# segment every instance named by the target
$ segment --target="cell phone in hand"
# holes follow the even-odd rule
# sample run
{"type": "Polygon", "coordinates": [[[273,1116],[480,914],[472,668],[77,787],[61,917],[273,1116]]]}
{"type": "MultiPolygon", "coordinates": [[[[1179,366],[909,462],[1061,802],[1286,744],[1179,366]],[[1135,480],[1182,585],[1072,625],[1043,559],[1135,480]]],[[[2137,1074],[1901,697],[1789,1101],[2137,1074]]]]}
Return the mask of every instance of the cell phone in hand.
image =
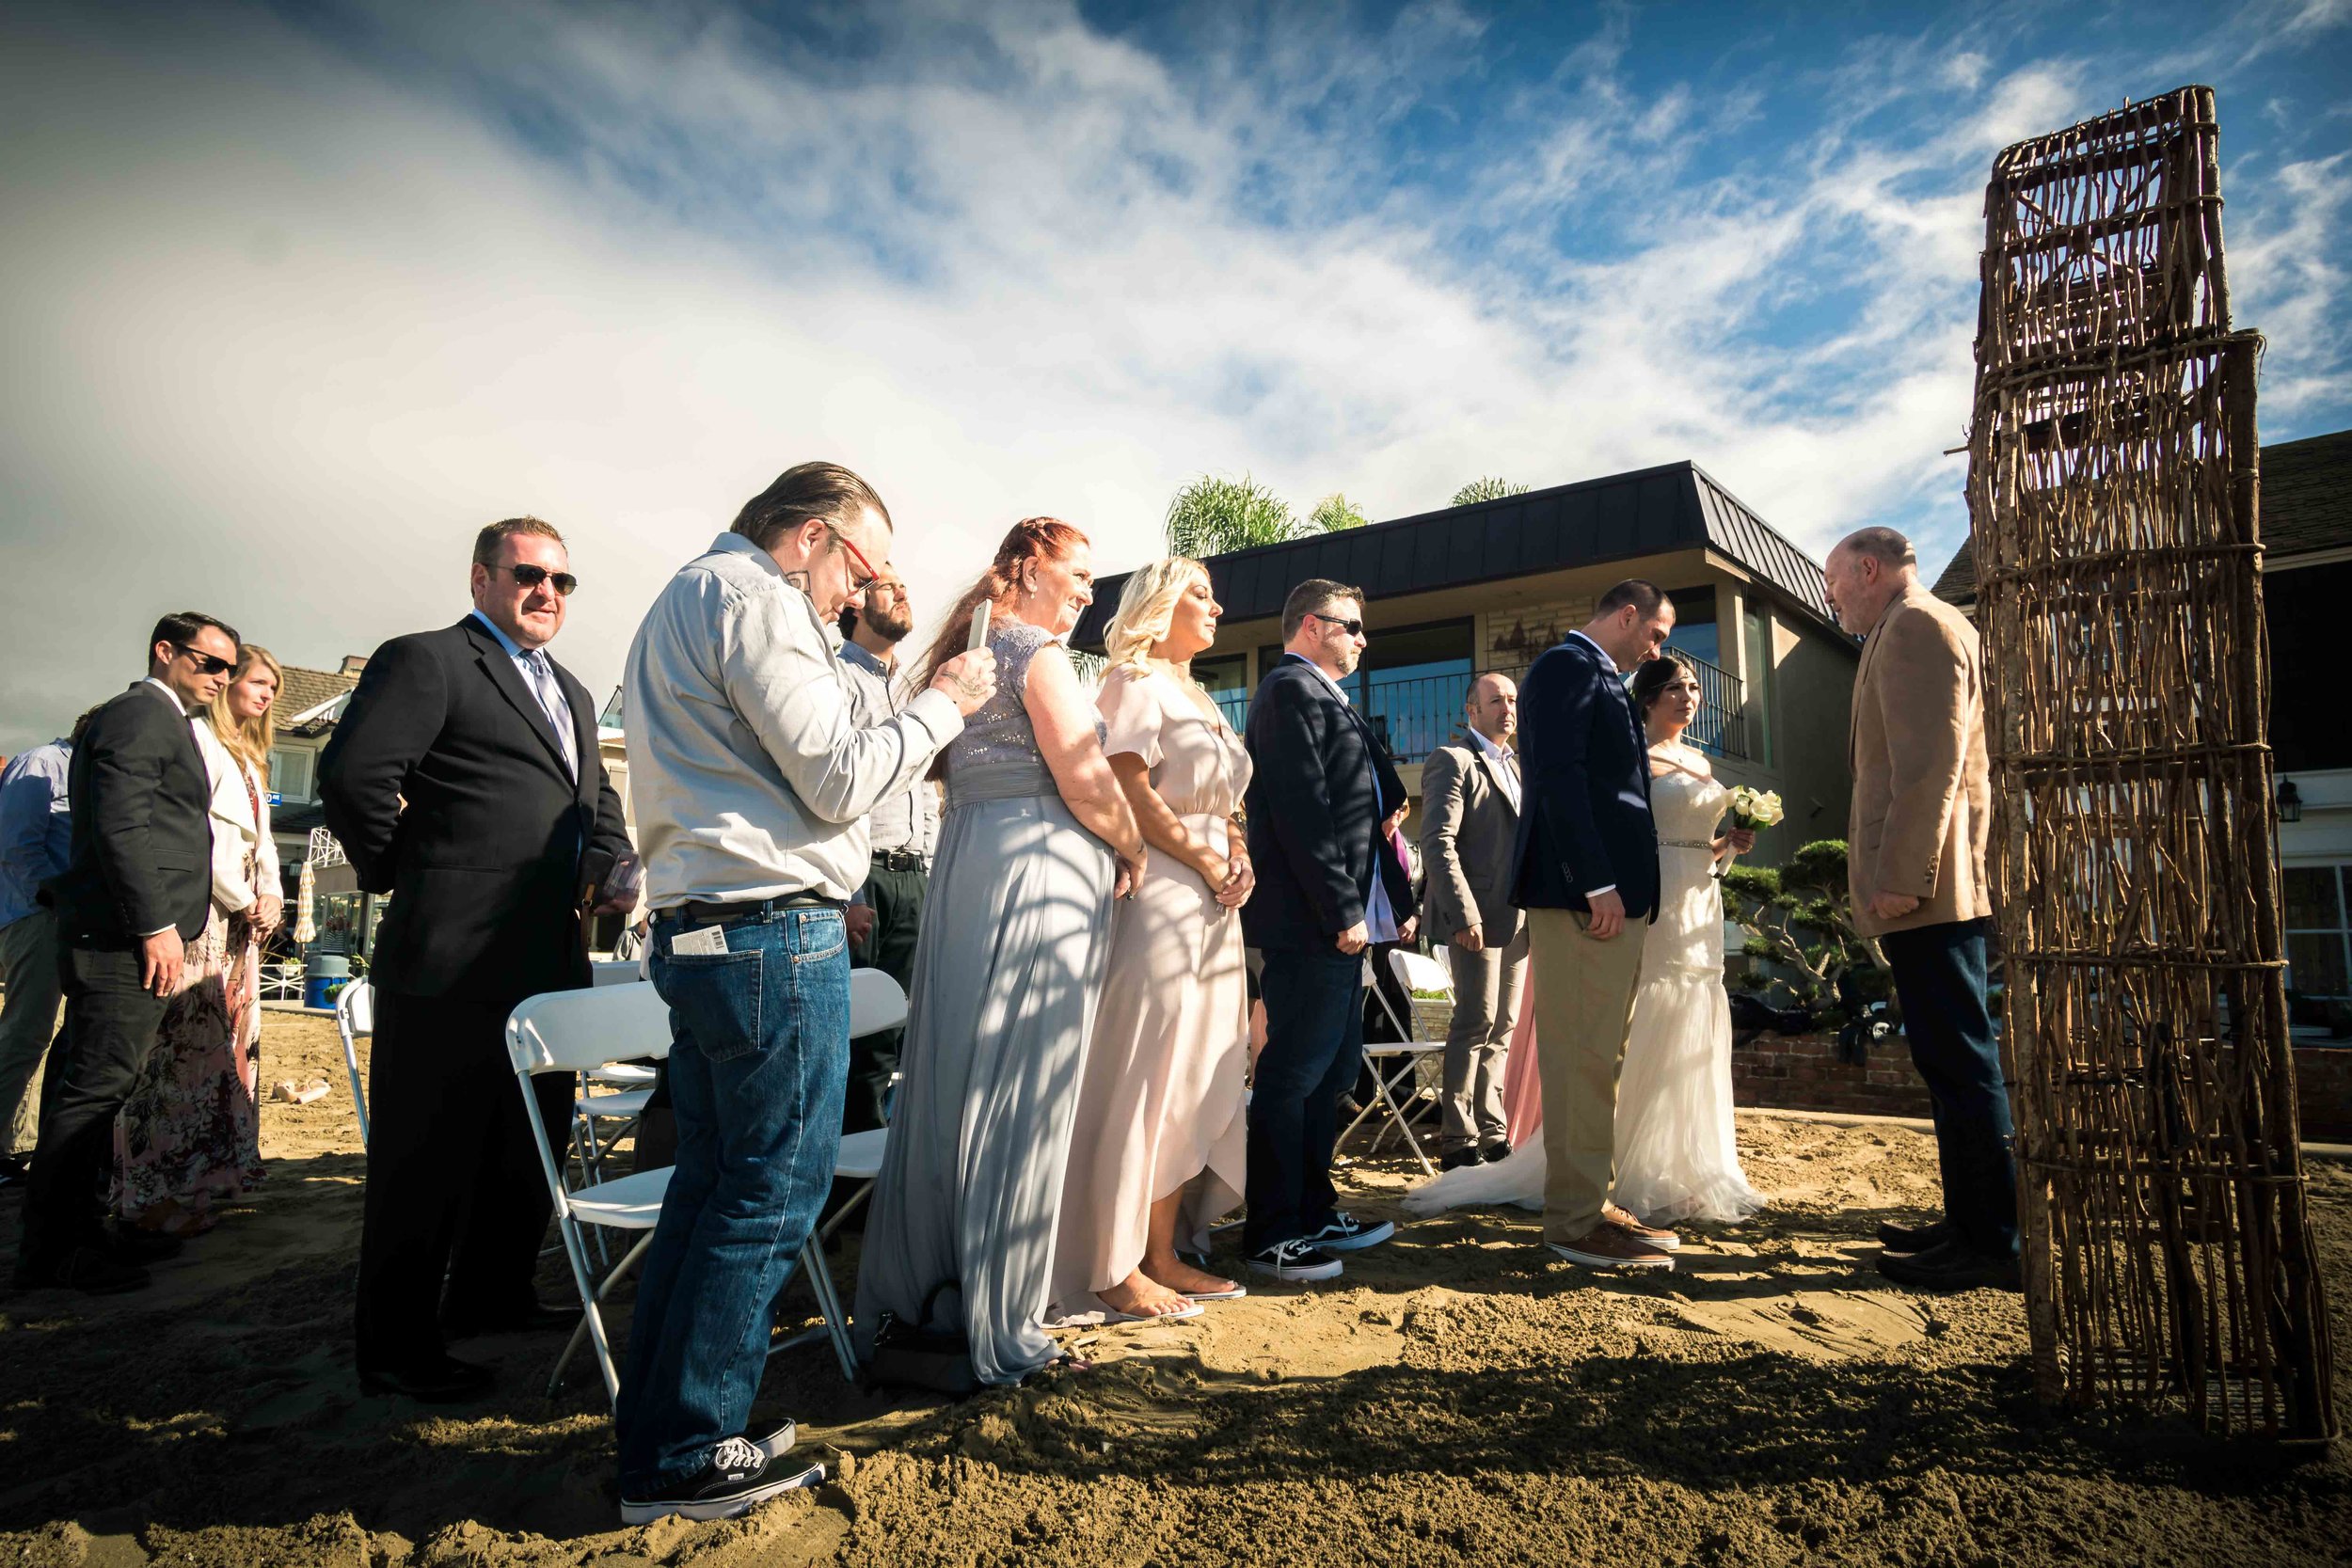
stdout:
{"type": "Polygon", "coordinates": [[[991,620],[992,604],[984,599],[975,608],[967,641],[967,651],[977,650],[985,646],[991,620]]]}

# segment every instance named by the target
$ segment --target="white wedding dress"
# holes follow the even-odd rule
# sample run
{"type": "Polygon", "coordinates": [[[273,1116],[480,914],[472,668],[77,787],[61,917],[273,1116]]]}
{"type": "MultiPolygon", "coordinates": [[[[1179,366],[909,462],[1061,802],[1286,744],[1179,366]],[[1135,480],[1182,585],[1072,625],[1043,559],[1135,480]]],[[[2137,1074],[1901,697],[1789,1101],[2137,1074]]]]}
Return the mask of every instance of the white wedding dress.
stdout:
{"type": "MultiPolygon", "coordinates": [[[[1715,780],[1678,769],[1653,778],[1652,805],[1661,841],[1661,908],[1657,921],[1644,928],[1642,974],[1620,1076],[1615,1125],[1614,1201],[1645,1221],[1741,1220],[1764,1205],[1740,1167],[1732,1111],[1729,1009],[1724,984],[1724,910],[1708,842],[1728,803],[1729,792],[1715,780]]],[[[1510,1204],[1539,1211],[1543,1205],[1547,1159],[1540,1131],[1502,1162],[1454,1168],[1405,1196],[1406,1209],[1424,1215],[1451,1208],[1510,1204]]]]}

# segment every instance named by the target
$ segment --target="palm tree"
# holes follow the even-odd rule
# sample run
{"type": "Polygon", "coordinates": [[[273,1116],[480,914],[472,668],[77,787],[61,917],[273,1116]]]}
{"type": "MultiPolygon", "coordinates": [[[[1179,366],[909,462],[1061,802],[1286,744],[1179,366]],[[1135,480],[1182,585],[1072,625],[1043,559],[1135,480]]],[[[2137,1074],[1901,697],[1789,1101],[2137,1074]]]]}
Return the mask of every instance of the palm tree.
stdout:
{"type": "Polygon", "coordinates": [[[1164,528],[1170,553],[1200,558],[1295,538],[1300,530],[1290,506],[1246,473],[1239,480],[1205,474],[1176,492],[1168,508],[1164,528]]]}
{"type": "Polygon", "coordinates": [[[1516,483],[1498,477],[1480,477],[1466,484],[1454,493],[1449,504],[1462,506],[1525,493],[1533,487],[1524,483],[1516,483]]]}
{"type": "Polygon", "coordinates": [[[1344,529],[1367,526],[1370,520],[1363,511],[1341,493],[1335,492],[1318,501],[1308,516],[1307,527],[1309,531],[1333,531],[1344,529]]]}

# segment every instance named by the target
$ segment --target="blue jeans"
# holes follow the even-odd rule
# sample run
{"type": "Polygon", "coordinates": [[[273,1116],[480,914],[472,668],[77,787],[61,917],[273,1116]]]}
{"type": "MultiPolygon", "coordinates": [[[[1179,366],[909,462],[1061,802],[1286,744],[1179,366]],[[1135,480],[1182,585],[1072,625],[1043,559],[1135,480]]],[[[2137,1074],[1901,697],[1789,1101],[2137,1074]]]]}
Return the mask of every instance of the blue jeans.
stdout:
{"type": "Polygon", "coordinates": [[[1986,921],[1979,919],[1888,933],[1880,939],[1896,984],[1913,1059],[1931,1094],[1946,1215],[1973,1250],[2009,1258],[2019,1251],[2017,1187],[2013,1163],[2011,1109],[1987,1004],[1986,921]]]}
{"type": "Polygon", "coordinates": [[[1314,1233],[1329,1223],[1337,1198],[1328,1172],[1336,1142],[1338,1097],[1355,1080],[1360,1065],[1363,1031],[1362,955],[1343,955],[1333,948],[1322,951],[1265,950],[1261,987],[1267,1012],[1267,1039],[1256,1064],[1247,1117],[1247,1211],[1243,1246],[1250,1252],[1314,1233]]]}
{"type": "Polygon", "coordinates": [[[620,1482],[624,1497],[645,1497],[701,1470],[717,1442],[743,1432],[765,1367],[773,1307],[830,1189],[838,1148],[848,1066],[849,966],[844,916],[835,909],[795,907],[727,925],[724,954],[676,954],[672,943],[696,926],[665,912],[652,926],[651,978],[671,1010],[674,1043],[666,1070],[679,1135],[675,1168],[641,1277],[617,1407],[620,1482]]]}

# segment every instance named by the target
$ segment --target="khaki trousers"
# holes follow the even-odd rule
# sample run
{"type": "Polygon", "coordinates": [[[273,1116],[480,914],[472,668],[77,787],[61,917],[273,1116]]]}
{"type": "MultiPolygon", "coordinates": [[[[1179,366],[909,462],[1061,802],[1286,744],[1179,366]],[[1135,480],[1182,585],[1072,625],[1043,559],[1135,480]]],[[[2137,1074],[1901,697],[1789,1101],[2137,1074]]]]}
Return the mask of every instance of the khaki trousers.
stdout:
{"type": "Polygon", "coordinates": [[[1584,1236],[1597,1225],[1613,1180],[1614,1119],[1618,1079],[1640,975],[1645,925],[1632,919],[1615,938],[1601,942],[1587,934],[1581,911],[1528,909],[1536,1044],[1543,1099],[1542,1132],[1547,1159],[1545,1232],[1547,1241],[1564,1244],[1584,1236]]]}

